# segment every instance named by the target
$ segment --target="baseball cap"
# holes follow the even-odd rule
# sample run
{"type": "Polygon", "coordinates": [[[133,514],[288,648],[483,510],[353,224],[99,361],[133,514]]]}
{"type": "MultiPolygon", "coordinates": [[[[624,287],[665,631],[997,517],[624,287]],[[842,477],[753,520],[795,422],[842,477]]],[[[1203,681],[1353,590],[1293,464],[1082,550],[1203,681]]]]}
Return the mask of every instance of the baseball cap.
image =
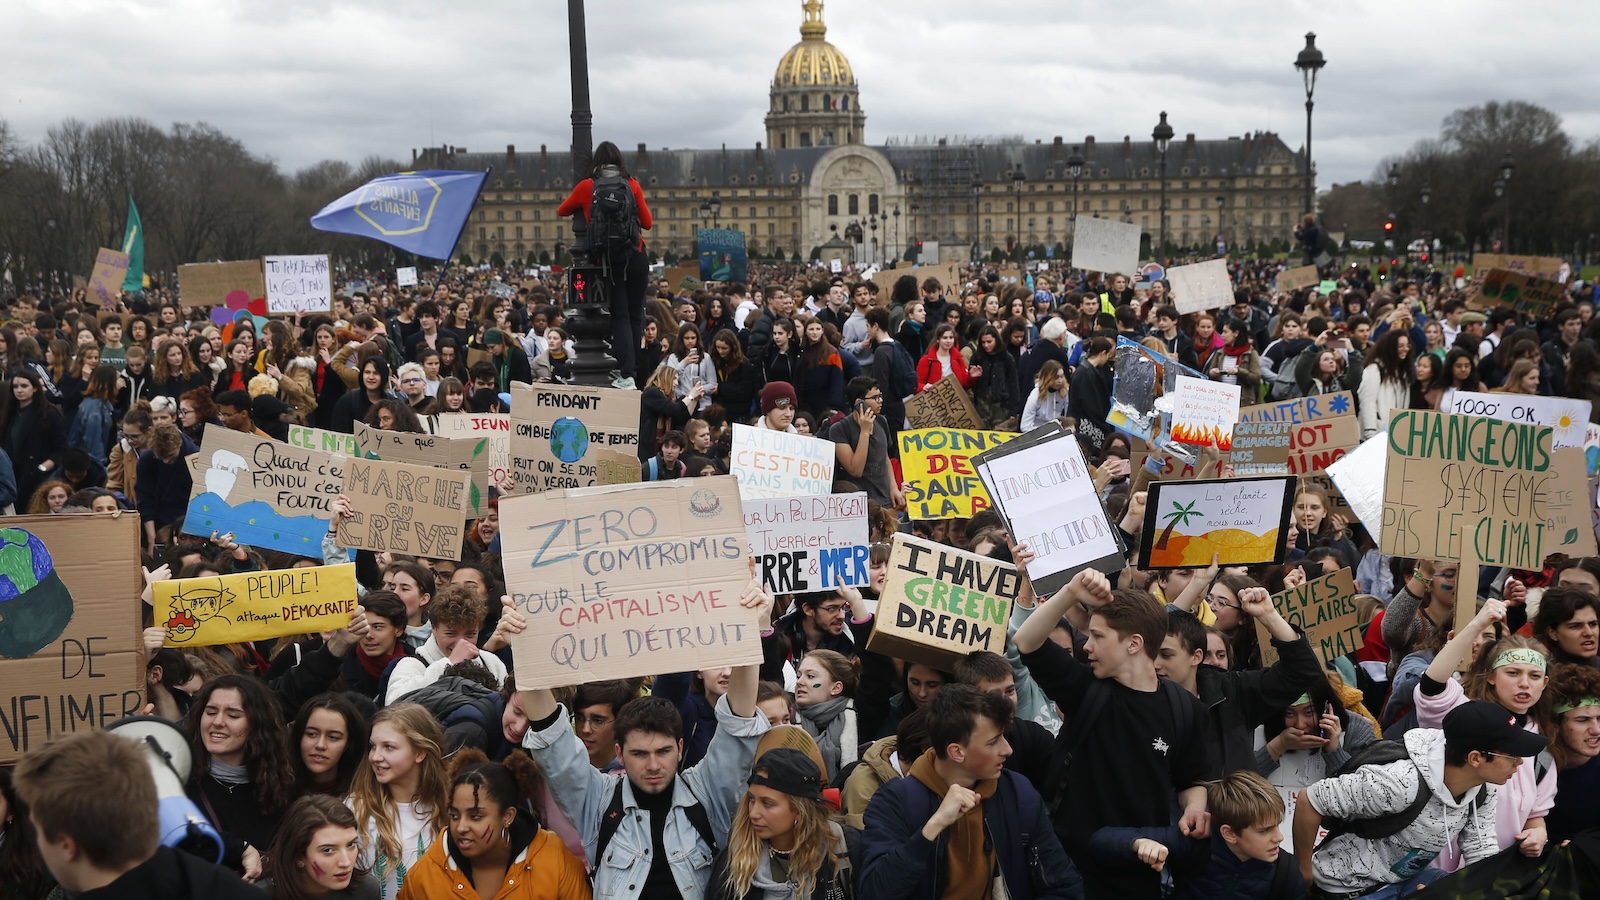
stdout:
{"type": "Polygon", "coordinates": [[[792,796],[818,801],[822,799],[821,769],[805,753],[797,749],[786,747],[778,747],[768,751],[756,760],[747,783],[751,785],[761,785],[792,796]]]}
{"type": "Polygon", "coordinates": [[[1472,324],[1482,324],[1487,322],[1488,318],[1484,313],[1473,311],[1469,311],[1462,314],[1459,321],[1461,325],[1472,324]]]}
{"type": "Polygon", "coordinates": [[[1547,737],[1526,730],[1518,724],[1513,713],[1496,703],[1489,701],[1476,700],[1467,702],[1450,711],[1442,721],[1447,745],[1459,750],[1487,752],[1518,757],[1533,757],[1548,748],[1547,737]]]}

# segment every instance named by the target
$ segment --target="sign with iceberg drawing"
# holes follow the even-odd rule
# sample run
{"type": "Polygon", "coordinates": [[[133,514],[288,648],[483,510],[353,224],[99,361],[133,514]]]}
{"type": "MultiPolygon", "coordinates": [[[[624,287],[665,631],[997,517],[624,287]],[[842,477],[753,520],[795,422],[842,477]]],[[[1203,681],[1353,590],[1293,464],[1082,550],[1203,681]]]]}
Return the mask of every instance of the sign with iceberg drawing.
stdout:
{"type": "Polygon", "coordinates": [[[200,450],[186,459],[194,483],[184,522],[184,533],[207,538],[213,533],[232,533],[239,543],[320,559],[322,541],[327,532],[333,500],[340,494],[346,457],[246,434],[214,424],[206,426],[200,450]]]}

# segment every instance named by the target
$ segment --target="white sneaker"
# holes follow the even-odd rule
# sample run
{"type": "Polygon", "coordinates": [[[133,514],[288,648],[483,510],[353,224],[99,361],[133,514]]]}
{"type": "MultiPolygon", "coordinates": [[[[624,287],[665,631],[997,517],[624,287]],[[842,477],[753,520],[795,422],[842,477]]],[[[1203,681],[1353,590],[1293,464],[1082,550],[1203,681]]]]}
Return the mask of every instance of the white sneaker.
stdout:
{"type": "Polygon", "coordinates": [[[612,382],[612,386],[617,389],[630,390],[635,390],[636,388],[634,379],[631,377],[619,377],[612,382]]]}

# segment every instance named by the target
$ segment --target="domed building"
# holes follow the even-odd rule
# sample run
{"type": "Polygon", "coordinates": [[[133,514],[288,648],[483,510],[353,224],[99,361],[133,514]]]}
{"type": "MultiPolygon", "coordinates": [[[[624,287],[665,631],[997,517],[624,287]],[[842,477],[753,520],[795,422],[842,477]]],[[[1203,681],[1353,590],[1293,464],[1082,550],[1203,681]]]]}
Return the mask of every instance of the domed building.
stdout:
{"type": "MultiPolygon", "coordinates": [[[[1020,137],[893,139],[878,146],[867,146],[859,83],[845,54],[827,40],[822,0],[802,0],[801,39],[782,55],[770,81],[765,140],[744,148],[651,150],[643,140],[623,160],[646,192],[656,225],[645,237],[652,254],[669,260],[694,257],[696,229],[709,226],[742,231],[751,259],[818,259],[846,245],[854,262],[888,264],[922,250],[922,261],[953,261],[1019,250],[1063,259],[1072,240],[1073,219],[1078,214],[1138,224],[1153,246],[1160,231],[1161,157],[1150,138],[1099,141],[1090,133],[1081,142],[1028,140],[1020,137]]],[[[1303,158],[1270,131],[1199,141],[1193,133],[1173,138],[1166,154],[1166,233],[1171,251],[1212,252],[1221,240],[1231,252],[1291,240],[1301,212],[1305,178],[1303,158]]],[[[574,183],[570,151],[519,152],[510,144],[503,155],[450,146],[413,151],[413,168],[493,170],[455,252],[483,261],[549,262],[560,256],[572,232],[553,212],[574,183]]],[[[638,136],[603,134],[625,149],[638,136]]]]}
{"type": "Polygon", "coordinates": [[[769,110],[766,117],[767,146],[776,149],[865,143],[865,116],[859,104],[859,86],[846,56],[826,40],[822,0],[805,0],[800,31],[802,39],[783,55],[772,78],[769,110]]]}

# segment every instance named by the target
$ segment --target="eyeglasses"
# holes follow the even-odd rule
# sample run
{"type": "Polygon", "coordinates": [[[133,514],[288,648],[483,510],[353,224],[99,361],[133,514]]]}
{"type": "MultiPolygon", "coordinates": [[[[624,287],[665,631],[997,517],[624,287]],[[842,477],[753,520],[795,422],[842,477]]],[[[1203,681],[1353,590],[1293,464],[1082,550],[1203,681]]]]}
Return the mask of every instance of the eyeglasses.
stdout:
{"type": "Polygon", "coordinates": [[[1205,598],[1208,605],[1215,609],[1225,608],[1238,609],[1243,608],[1237,603],[1228,603],[1222,598],[1208,593],[1205,598]]]}
{"type": "Polygon", "coordinates": [[[611,717],[601,716],[590,716],[578,715],[574,717],[575,723],[581,727],[587,727],[596,729],[603,728],[611,724],[615,720],[611,717]]]}
{"type": "Polygon", "coordinates": [[[880,391],[879,393],[866,395],[863,400],[880,402],[885,398],[880,391]]]}
{"type": "Polygon", "coordinates": [[[408,377],[401,380],[401,383],[406,384],[414,384],[423,383],[424,379],[417,377],[408,377]]]}
{"type": "Polygon", "coordinates": [[[845,604],[829,604],[818,607],[819,611],[834,614],[842,613],[847,607],[845,604]]]}

